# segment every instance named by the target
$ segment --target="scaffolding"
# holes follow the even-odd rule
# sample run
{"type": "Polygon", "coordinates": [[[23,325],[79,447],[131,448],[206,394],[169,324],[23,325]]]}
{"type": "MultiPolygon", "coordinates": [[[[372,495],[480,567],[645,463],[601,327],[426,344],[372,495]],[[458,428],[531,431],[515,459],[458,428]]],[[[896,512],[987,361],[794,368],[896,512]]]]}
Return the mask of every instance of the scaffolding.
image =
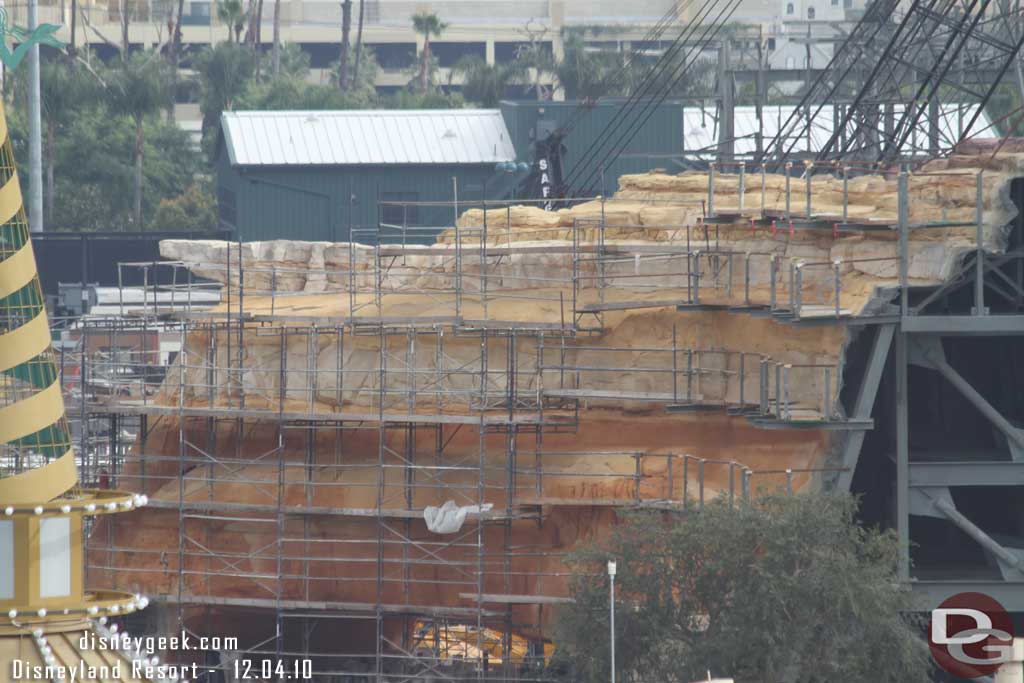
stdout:
{"type": "MultiPolygon", "coordinates": [[[[594,410],[610,406],[671,414],[716,412],[743,418],[759,428],[868,430],[873,424],[869,413],[844,414],[840,362],[791,362],[743,348],[719,348],[682,340],[680,329],[629,346],[602,338],[611,312],[659,308],[757,315],[793,324],[885,323],[884,315],[854,315],[840,300],[852,265],[877,261],[907,288],[909,265],[906,237],[912,229],[938,228],[970,233],[983,245],[982,211],[972,219],[911,223],[907,185],[929,177],[899,174],[898,212],[876,221],[851,220],[846,169],[807,166],[807,178],[782,177],[773,198],[727,206],[718,188],[747,184],[746,172],[710,174],[705,203],[668,202],[694,220],[652,225],[608,220],[622,206],[613,199],[591,198],[594,216],[545,227],[515,229],[509,202],[481,205],[480,226],[417,227],[384,225],[365,243],[338,244],[345,267],[262,267],[246,259],[241,244],[225,246],[222,261],[125,263],[123,269],[142,269],[143,289],[125,297],[121,315],[66,322],[58,361],[84,480],[148,493],[157,543],[106,520],[90,537],[89,569],[119,586],[158,586],[155,596],[184,630],[201,630],[211,618],[243,620],[255,631],[242,652],[224,653],[214,666],[230,672],[232,656],[309,661],[315,676],[337,680],[543,680],[545,626],[550,609],[569,600],[564,550],[542,532],[582,507],[599,516],[627,509],[698,510],[712,498],[744,499],[764,491],[790,492],[821,476],[849,476],[849,469],[757,469],[735,461],[697,458],[687,452],[566,448],[566,438],[582,432],[594,410]],[[892,257],[837,260],[785,259],[782,252],[800,230],[821,234],[891,232],[892,257]],[[819,174],[844,187],[840,216],[805,199],[819,174]],[[778,249],[736,250],[736,230],[778,249]],[[327,309],[305,310],[310,296],[332,303],[327,309]],[[457,530],[444,534],[438,518],[455,517],[457,530]],[[216,299],[220,308],[197,311],[196,302],[216,299]],[[496,209],[504,224],[487,224],[496,209]]],[[[753,196],[769,196],[763,177],[753,196]]],[[[981,207],[983,179],[978,175],[976,205],[981,207]]]]}
{"type": "MultiPolygon", "coordinates": [[[[88,571],[118,586],[157,586],[154,596],[185,631],[199,631],[212,614],[223,620],[257,613],[265,631],[213,666],[230,672],[232,657],[267,657],[284,662],[309,659],[315,676],[340,680],[542,680],[545,657],[543,625],[551,608],[569,600],[563,550],[546,541],[525,543],[523,536],[581,506],[607,515],[628,508],[696,510],[720,494],[734,500],[764,491],[792,491],[825,469],[757,470],[736,461],[699,459],[687,453],[564,449],[555,437],[577,432],[588,408],[624,401],[666,412],[709,410],[792,424],[819,424],[838,416],[838,367],[800,367],[741,350],[689,347],[674,338],[660,346],[597,346],[598,327],[581,324],[574,300],[551,321],[512,321],[495,314],[502,296],[537,301],[522,279],[497,277],[502,260],[524,246],[492,247],[479,238],[479,281],[489,283],[472,291],[484,316],[387,316],[382,299],[409,296],[412,286],[396,286],[386,274],[404,259],[422,258],[430,246],[372,246],[372,268],[322,275],[343,285],[321,293],[356,305],[341,316],[307,316],[290,306],[298,293],[280,290],[288,269],[263,272],[242,262],[187,266],[223,277],[226,288],[187,274],[185,263],[123,264],[155,275],[122,316],[60,322],[66,339],[57,358],[84,479],[102,486],[125,486],[150,495],[150,522],[166,536],[147,544],[120,522],[104,522],[90,536],[88,571]],[[443,535],[430,530],[430,518],[449,501],[464,516],[457,532],[443,535]],[[786,390],[795,373],[817,373],[814,405],[786,390]],[[195,292],[217,290],[224,306],[217,311],[196,311],[195,292]],[[375,637],[342,645],[327,633],[373,632],[375,637]],[[580,487],[568,492],[559,484],[570,478],[580,487]]],[[[616,260],[676,259],[678,252],[667,246],[652,254],[575,239],[556,256],[569,265],[560,286],[582,298],[616,291],[622,281],[616,260]]],[[[461,287],[423,290],[466,312],[468,261],[458,241],[444,255],[461,287]]],[[[600,237],[601,226],[576,222],[569,231],[600,237]]],[[[683,252],[684,263],[705,258],[683,252]]]]}
{"type": "MultiPolygon", "coordinates": [[[[469,329],[433,324],[244,325],[232,320],[188,319],[164,322],[142,318],[104,321],[97,331],[108,343],[78,358],[67,350],[60,358],[69,405],[83,449],[83,479],[150,492],[153,522],[178,531],[177,548],[124,545],[122,529],[109,522],[90,538],[89,569],[128,587],[139,577],[164,588],[154,597],[175,607],[182,628],[193,629],[197,610],[256,610],[273,616],[273,639],[254,643],[244,655],[310,659],[315,675],[400,680],[432,675],[454,680],[538,680],[545,651],[538,635],[523,648],[523,635],[538,634],[543,608],[568,600],[559,551],[521,543],[518,536],[564,507],[690,509],[721,493],[733,499],[764,489],[791,490],[814,471],[756,471],[737,462],[704,460],[682,453],[563,451],[545,447],[544,436],[578,428],[581,402],[605,396],[585,383],[600,374],[567,358],[594,352],[571,335],[544,329],[469,329]],[[367,620],[376,634],[375,651],[317,646],[318,625],[367,620]],[[447,501],[471,509],[457,533],[441,536],[428,530],[424,512],[447,501]],[[150,340],[139,330],[155,327],[180,340],[173,360],[156,347],[125,351],[123,339],[150,340]],[[149,445],[157,423],[171,419],[176,453],[149,445]],[[273,350],[274,363],[257,363],[241,352],[247,339],[273,350]],[[567,477],[587,482],[580,497],[559,496],[558,480],[567,477]],[[374,361],[356,368],[355,362],[369,346],[375,349],[374,361]],[[580,462],[600,462],[604,471],[580,472],[580,462]],[[337,506],[341,491],[361,505],[337,506]],[[256,540],[239,550],[236,534],[256,540]],[[324,351],[341,361],[323,368],[324,351]]],[[[683,385],[702,387],[735,371],[710,356],[735,357],[674,348],[655,355],[691,359],[669,374],[680,390],[631,396],[642,402],[684,402],[697,396],[683,385]]],[[[750,376],[738,386],[754,385],[765,359],[739,356],[741,373],[749,362],[750,376]]],[[[597,353],[649,355],[649,349],[608,348],[597,353]]]]}

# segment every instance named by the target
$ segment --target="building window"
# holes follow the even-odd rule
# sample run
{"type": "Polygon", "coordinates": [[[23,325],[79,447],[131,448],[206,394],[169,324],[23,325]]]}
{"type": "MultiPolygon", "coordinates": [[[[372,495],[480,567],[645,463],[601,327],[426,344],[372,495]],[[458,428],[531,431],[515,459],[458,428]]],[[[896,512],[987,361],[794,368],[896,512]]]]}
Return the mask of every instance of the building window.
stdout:
{"type": "Polygon", "coordinates": [[[840,3],[839,0],[831,0],[831,5],[834,7],[838,7],[840,3]]]}
{"type": "Polygon", "coordinates": [[[807,11],[807,18],[810,20],[814,20],[816,15],[816,12],[814,7],[809,7],[807,11]]]}
{"type": "Polygon", "coordinates": [[[785,61],[786,69],[791,69],[795,68],[795,58],[791,56],[787,56],[785,61]]]}
{"type": "Polygon", "coordinates": [[[381,204],[380,215],[382,223],[395,226],[401,226],[416,225],[418,218],[418,206],[405,204],[402,202],[413,202],[418,201],[420,195],[416,192],[383,192],[381,198],[381,204]]]}
{"type": "Polygon", "coordinates": [[[795,12],[795,5],[792,3],[788,3],[786,7],[786,14],[789,15],[793,15],[795,12]]]}
{"type": "Polygon", "coordinates": [[[774,51],[776,48],[776,42],[775,38],[768,38],[767,41],[767,50],[770,51],[774,51]]]}
{"type": "Polygon", "coordinates": [[[71,521],[69,517],[48,517],[39,520],[39,594],[41,598],[68,597],[71,592],[71,521]]]}
{"type": "Polygon", "coordinates": [[[232,227],[237,225],[236,195],[234,191],[220,186],[218,193],[218,215],[221,223],[232,227]]]}

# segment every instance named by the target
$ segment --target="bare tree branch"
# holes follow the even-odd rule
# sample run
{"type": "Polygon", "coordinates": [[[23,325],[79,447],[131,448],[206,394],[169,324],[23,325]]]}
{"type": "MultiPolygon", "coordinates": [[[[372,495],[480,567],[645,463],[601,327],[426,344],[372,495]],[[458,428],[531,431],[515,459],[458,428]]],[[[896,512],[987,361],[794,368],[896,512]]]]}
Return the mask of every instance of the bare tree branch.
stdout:
{"type": "Polygon", "coordinates": [[[81,18],[84,25],[106,44],[120,51],[121,48],[119,44],[113,41],[106,36],[94,26],[89,19],[83,7],[80,4],[79,9],[81,13],[81,18]]]}

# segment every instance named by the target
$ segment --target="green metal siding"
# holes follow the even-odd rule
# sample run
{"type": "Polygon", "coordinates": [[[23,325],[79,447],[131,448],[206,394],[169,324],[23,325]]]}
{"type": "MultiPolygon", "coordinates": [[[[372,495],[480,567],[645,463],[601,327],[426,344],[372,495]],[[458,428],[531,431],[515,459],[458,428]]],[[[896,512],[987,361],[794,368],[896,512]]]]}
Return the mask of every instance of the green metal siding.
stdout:
{"type": "MultiPolygon", "coordinates": [[[[617,159],[605,168],[603,186],[600,180],[600,167],[595,171],[595,180],[587,188],[588,194],[610,194],[617,190],[619,176],[629,173],[641,173],[656,168],[674,169],[675,165],[665,155],[679,155],[683,148],[683,107],[681,102],[667,101],[658,106],[617,159]]],[[[552,121],[554,128],[563,126],[575,116],[579,106],[577,102],[502,101],[500,106],[515,147],[518,160],[530,162],[533,156],[533,143],[538,121],[552,121]]],[[[622,106],[622,101],[599,102],[580,116],[577,124],[564,141],[567,151],[565,158],[565,172],[567,177],[590,148],[596,144],[605,128],[622,106]]],[[[607,142],[592,159],[601,159],[611,144],[607,142]]],[[[620,129],[615,135],[625,133],[620,129]]]]}
{"type": "MultiPolygon", "coordinates": [[[[231,167],[222,148],[217,164],[218,194],[226,190],[234,193],[237,235],[247,241],[280,239],[348,241],[350,228],[375,228],[378,223],[378,197],[385,193],[399,193],[418,197],[419,201],[450,201],[453,197],[453,177],[457,179],[460,203],[478,201],[488,185],[488,196],[497,196],[500,180],[492,165],[442,166],[363,166],[231,167]]],[[[420,207],[409,224],[442,228],[452,225],[453,211],[450,206],[420,207]]],[[[358,241],[369,241],[369,233],[359,230],[358,241]]]]}

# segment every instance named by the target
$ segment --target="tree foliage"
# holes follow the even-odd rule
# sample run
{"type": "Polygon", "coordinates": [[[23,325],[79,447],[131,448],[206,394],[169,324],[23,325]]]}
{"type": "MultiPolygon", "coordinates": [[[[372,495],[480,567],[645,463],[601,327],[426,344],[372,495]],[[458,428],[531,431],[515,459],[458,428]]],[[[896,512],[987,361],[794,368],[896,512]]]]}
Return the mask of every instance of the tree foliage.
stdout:
{"type": "Polygon", "coordinates": [[[527,68],[517,60],[507,63],[490,65],[483,59],[477,56],[466,56],[459,60],[453,68],[453,73],[461,76],[463,80],[462,93],[466,99],[486,108],[494,108],[505,95],[506,90],[511,86],[527,82],[527,68]]]}
{"type": "Polygon", "coordinates": [[[165,86],[170,78],[167,64],[157,52],[137,52],[116,67],[107,70],[106,81],[105,102],[112,111],[127,114],[135,125],[135,144],[133,148],[133,155],[135,170],[133,182],[133,221],[137,229],[143,228],[143,213],[142,200],[144,188],[145,119],[160,111],[165,102],[165,86]]]}
{"type": "Polygon", "coordinates": [[[156,208],[151,227],[155,230],[192,230],[196,231],[212,229],[217,223],[216,201],[210,188],[197,183],[192,185],[177,197],[161,200],[156,208]]]}
{"type": "MultiPolygon", "coordinates": [[[[349,58],[348,63],[353,65],[359,63],[359,71],[351,70],[348,77],[348,93],[356,98],[356,101],[363,101],[370,103],[376,96],[375,83],[379,69],[378,63],[372,49],[364,45],[360,46],[352,45],[349,49],[349,58]]],[[[330,64],[331,80],[339,83],[341,62],[337,60],[330,64]]]]}
{"type": "Polygon", "coordinates": [[[629,84],[616,76],[623,63],[623,54],[615,51],[590,49],[582,35],[575,33],[568,33],[564,39],[564,57],[555,66],[554,71],[567,99],[583,99],[611,95],[625,95],[629,84]]]}
{"type": "MultiPolygon", "coordinates": [[[[308,77],[310,70],[311,59],[309,54],[303,50],[298,43],[285,43],[280,46],[279,61],[280,76],[295,79],[304,79],[308,77]]],[[[269,53],[262,53],[261,58],[261,73],[268,74],[273,78],[273,55],[269,53]]]]}
{"type": "Polygon", "coordinates": [[[802,495],[793,497],[767,497],[733,507],[720,500],[699,513],[638,512],[629,514],[606,541],[589,547],[572,557],[574,604],[563,611],[558,624],[558,666],[569,671],[572,681],[608,681],[609,589],[604,560],[617,558],[616,655],[618,681],[680,683],[703,679],[707,671],[741,681],[924,683],[929,682],[930,656],[913,617],[904,616],[914,608],[910,591],[896,581],[897,543],[892,533],[864,529],[855,523],[855,503],[851,497],[802,495]]]}
{"type": "MultiPolygon", "coordinates": [[[[99,78],[80,64],[62,59],[44,62],[41,69],[44,104],[44,140],[47,166],[52,158],[53,195],[52,212],[45,226],[55,230],[122,230],[134,228],[133,211],[137,133],[136,122],[114,97],[112,91],[120,82],[117,72],[120,62],[113,63],[110,71],[100,70],[99,78]],[[47,105],[47,92],[52,95],[47,105]]],[[[162,200],[179,196],[205,172],[202,159],[186,132],[153,113],[143,116],[143,182],[145,190],[142,195],[143,226],[162,200]]],[[[26,101],[21,95],[25,89],[16,85],[14,96],[8,107],[8,121],[17,163],[23,171],[28,169],[26,101]]]]}
{"type": "Polygon", "coordinates": [[[237,44],[241,44],[241,34],[249,20],[250,10],[245,7],[242,0],[220,0],[217,4],[217,15],[220,22],[228,28],[228,41],[237,44]]]}
{"type": "Polygon", "coordinates": [[[200,85],[199,92],[200,108],[203,115],[202,127],[203,133],[203,142],[208,151],[212,150],[221,114],[234,108],[236,100],[244,94],[254,73],[254,61],[252,51],[242,46],[228,43],[221,43],[214,46],[203,49],[194,60],[194,65],[197,72],[200,85]]]}
{"type": "Polygon", "coordinates": [[[431,38],[440,36],[448,26],[436,14],[426,11],[420,11],[412,16],[413,31],[423,37],[423,47],[420,57],[419,73],[414,83],[420,92],[425,92],[432,87],[432,75],[435,70],[432,59],[431,50],[431,38]]]}

